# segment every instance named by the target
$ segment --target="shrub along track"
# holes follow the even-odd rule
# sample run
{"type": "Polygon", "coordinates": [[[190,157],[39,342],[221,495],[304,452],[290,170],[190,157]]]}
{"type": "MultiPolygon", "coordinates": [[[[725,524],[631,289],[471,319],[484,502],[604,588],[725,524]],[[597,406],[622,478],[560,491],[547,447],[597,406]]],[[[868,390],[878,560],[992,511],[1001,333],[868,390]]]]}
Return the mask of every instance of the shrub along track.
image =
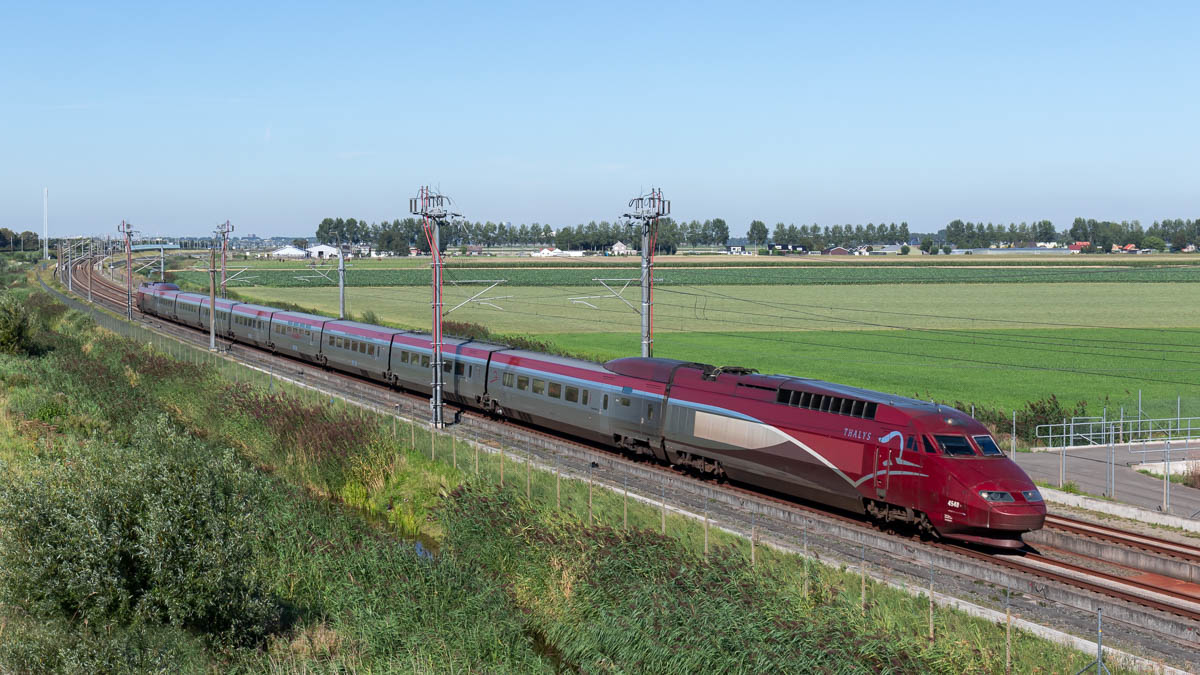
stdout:
{"type": "MultiPolygon", "coordinates": [[[[882,532],[876,525],[860,517],[737,486],[701,481],[674,469],[627,458],[614,450],[462,409],[448,432],[460,439],[570,477],[593,481],[671,510],[696,517],[703,513],[726,529],[750,536],[753,540],[793,550],[815,550],[837,562],[868,567],[912,587],[924,587],[937,573],[937,590],[986,606],[1002,606],[1003,587],[1014,590],[1013,607],[1018,613],[1070,633],[1095,636],[1095,609],[1103,607],[1106,621],[1121,624],[1116,641],[1139,652],[1192,668],[1200,668],[1200,606],[1194,598],[1149,592],[1125,579],[1083,568],[1070,570],[1026,551],[1024,556],[987,552],[939,542],[925,542],[912,533],[882,532]]],[[[347,375],[239,343],[218,338],[219,347],[232,359],[272,376],[284,377],[303,387],[338,395],[350,402],[387,414],[405,414],[416,421],[427,404],[427,397],[395,390],[362,378],[347,375]]],[[[207,347],[208,333],[140,314],[135,308],[135,320],[160,333],[197,347],[207,347]]],[[[97,275],[93,280],[93,298],[123,314],[125,310],[125,290],[97,275]]],[[[76,294],[87,283],[89,271],[84,264],[76,271],[76,294]]]]}

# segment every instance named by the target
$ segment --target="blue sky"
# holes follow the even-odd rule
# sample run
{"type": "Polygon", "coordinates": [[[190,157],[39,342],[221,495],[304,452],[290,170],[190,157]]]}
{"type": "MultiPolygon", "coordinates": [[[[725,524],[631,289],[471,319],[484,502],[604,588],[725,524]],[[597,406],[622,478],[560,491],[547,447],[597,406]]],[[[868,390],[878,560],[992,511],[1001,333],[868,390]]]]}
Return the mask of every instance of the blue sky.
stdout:
{"type": "Polygon", "coordinates": [[[200,234],[229,218],[239,233],[309,234],[326,215],[380,220],[403,216],[419,184],[441,186],[469,219],[566,224],[614,218],[639,190],[661,185],[680,219],[723,217],[739,235],[750,221],[835,224],[907,220],[914,231],[936,230],[953,218],[1002,222],[1050,218],[1063,230],[1074,216],[1120,219],[1200,218],[1200,56],[1195,38],[1200,12],[1198,3],[694,3],[612,3],[244,4],[4,3],[0,14],[0,226],[41,229],[41,188],[50,187],[52,229],[60,233],[111,232],[123,217],[147,233],[200,234]]]}

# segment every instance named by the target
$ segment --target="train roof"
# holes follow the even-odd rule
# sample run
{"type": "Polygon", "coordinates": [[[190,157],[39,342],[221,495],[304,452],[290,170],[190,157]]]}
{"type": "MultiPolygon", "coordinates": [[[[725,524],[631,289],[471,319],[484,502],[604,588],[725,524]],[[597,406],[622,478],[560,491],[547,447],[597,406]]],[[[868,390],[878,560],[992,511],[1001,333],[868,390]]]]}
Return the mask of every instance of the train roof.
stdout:
{"type": "Polygon", "coordinates": [[[712,379],[723,376],[736,377],[739,384],[765,388],[802,391],[839,396],[920,412],[933,413],[952,409],[929,402],[852,386],[827,382],[815,379],[773,374],[765,375],[740,367],[715,367],[709,364],[664,358],[627,357],[607,361],[603,367],[608,371],[630,377],[665,383],[670,379],[672,372],[681,367],[701,370],[712,379]]]}
{"type": "Polygon", "coordinates": [[[346,320],[330,320],[325,325],[325,331],[335,331],[347,335],[388,340],[394,335],[408,332],[402,330],[354,321],[346,320]]]}
{"type": "Polygon", "coordinates": [[[587,360],[550,354],[527,350],[502,347],[503,352],[495,356],[493,360],[510,363],[524,359],[534,360],[544,364],[580,369],[591,372],[602,373],[611,372],[601,364],[587,360]]]}
{"type": "Polygon", "coordinates": [[[842,396],[914,411],[927,412],[936,412],[940,409],[949,409],[949,406],[939,406],[934,403],[897,395],[847,385],[832,383],[814,379],[783,376],[786,380],[780,387],[784,389],[804,391],[842,396]]]}
{"type": "Polygon", "coordinates": [[[237,303],[232,310],[235,314],[240,313],[245,315],[258,317],[267,316],[279,311],[277,308],[249,303],[237,303]]]}
{"type": "MultiPolygon", "coordinates": [[[[227,310],[240,303],[230,300],[222,298],[216,298],[215,304],[218,309],[227,310]]],[[[201,299],[200,304],[203,307],[208,307],[210,303],[210,299],[206,296],[201,299]]]]}
{"type": "Polygon", "coordinates": [[[273,320],[284,320],[309,325],[315,328],[319,328],[325,323],[332,320],[330,318],[301,312],[277,310],[272,319],[273,320]]]}

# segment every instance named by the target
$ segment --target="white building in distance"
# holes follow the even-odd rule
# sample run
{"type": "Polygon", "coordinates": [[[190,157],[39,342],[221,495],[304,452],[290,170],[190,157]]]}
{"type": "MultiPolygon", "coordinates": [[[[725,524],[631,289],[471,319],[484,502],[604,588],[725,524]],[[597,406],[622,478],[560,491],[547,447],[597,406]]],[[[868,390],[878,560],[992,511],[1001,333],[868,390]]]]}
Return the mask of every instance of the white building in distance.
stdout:
{"type": "Polygon", "coordinates": [[[308,257],[308,253],[304,250],[291,245],[288,245],[270,252],[270,256],[285,258],[303,258],[308,257]]]}
{"type": "Polygon", "coordinates": [[[306,250],[311,257],[318,258],[323,258],[338,257],[339,253],[339,249],[336,247],[323,244],[319,244],[308,248],[306,250]]]}

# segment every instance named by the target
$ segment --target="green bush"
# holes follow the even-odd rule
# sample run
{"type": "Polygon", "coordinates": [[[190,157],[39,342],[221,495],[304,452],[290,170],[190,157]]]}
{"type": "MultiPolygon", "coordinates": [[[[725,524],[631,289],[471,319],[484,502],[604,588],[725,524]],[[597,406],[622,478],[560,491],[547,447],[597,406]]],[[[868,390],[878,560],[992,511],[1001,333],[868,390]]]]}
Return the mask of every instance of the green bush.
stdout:
{"type": "Polygon", "coordinates": [[[31,323],[29,313],[22,302],[10,292],[0,293],[0,353],[28,353],[32,346],[31,323]]]}
{"type": "Polygon", "coordinates": [[[125,449],[96,444],[73,450],[72,462],[44,460],[29,472],[0,486],[0,599],[26,608],[38,615],[92,625],[167,624],[199,631],[218,641],[233,644],[254,644],[277,626],[281,614],[252,571],[260,535],[255,514],[261,491],[258,477],[242,466],[232,453],[217,454],[172,429],[162,417],[125,449]]]}

